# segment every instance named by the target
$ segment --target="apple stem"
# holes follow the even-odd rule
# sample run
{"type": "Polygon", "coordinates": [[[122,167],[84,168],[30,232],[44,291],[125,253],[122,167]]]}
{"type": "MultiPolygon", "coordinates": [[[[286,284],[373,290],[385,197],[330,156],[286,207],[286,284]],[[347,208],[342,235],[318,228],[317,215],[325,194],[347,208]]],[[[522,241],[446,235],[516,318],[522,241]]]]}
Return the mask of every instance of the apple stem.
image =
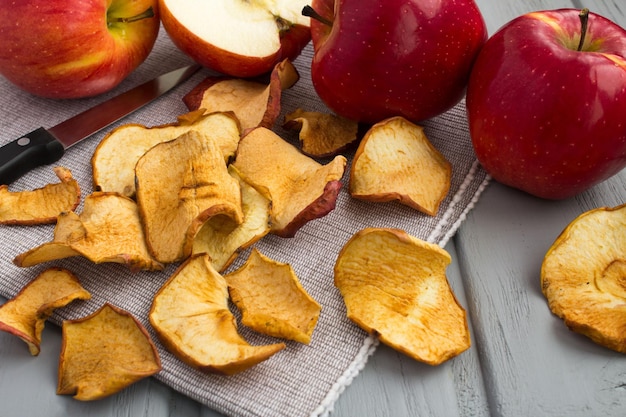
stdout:
{"type": "Polygon", "coordinates": [[[305,16],[312,18],[328,26],[332,26],[332,21],[329,20],[320,15],[317,11],[307,4],[306,6],[304,6],[301,13],[305,16]]]}
{"type": "Polygon", "coordinates": [[[586,36],[588,25],[589,13],[589,9],[585,8],[584,8],[580,11],[579,16],[579,17],[581,24],[581,34],[579,44],[577,49],[579,52],[583,50],[583,48],[586,36]]]}
{"type": "Polygon", "coordinates": [[[113,18],[108,22],[111,23],[131,23],[140,20],[148,18],[151,18],[155,16],[155,14],[152,6],[150,6],[147,10],[141,13],[134,16],[128,17],[119,17],[113,18]]]}

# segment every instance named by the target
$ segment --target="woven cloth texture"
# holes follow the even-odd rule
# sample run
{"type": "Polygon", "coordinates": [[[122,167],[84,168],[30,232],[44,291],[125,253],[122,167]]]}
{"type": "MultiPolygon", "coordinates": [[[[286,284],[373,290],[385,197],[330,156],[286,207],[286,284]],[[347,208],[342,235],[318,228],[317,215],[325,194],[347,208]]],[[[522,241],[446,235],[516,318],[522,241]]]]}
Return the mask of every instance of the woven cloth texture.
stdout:
{"type": "MultiPolygon", "coordinates": [[[[414,236],[444,246],[453,235],[490,180],[476,161],[470,142],[463,102],[444,114],[422,124],[429,139],[453,165],[453,177],[450,192],[434,218],[397,203],[370,203],[351,198],[347,191],[348,170],[354,151],[347,152],[348,165],[335,210],[326,216],[306,224],[293,238],[265,237],[255,245],[264,255],[292,266],[304,287],[323,307],[309,346],[287,341],[287,348],[252,369],[233,376],[204,374],[188,367],[163,348],[150,325],[147,316],[154,295],[178,265],[170,265],[164,271],[131,273],[125,266],[114,264],[94,264],[83,258],[70,258],[28,268],[17,268],[12,262],[15,256],[52,239],[53,226],[0,226],[0,294],[9,299],[43,270],[52,266],[64,267],[75,273],[92,296],[91,300],[72,304],[55,312],[49,321],[58,325],[64,320],[84,317],[108,302],[129,311],[148,329],[160,352],[164,369],[155,377],[169,386],[222,413],[234,416],[295,416],[328,415],[336,399],[362,368],[377,345],[376,341],[347,319],[342,298],[333,284],[333,267],[340,249],[358,231],[367,227],[390,227],[402,229],[414,236]]],[[[21,91],[0,78],[1,144],[41,126],[50,127],[116,94],[172,69],[191,63],[172,43],[162,29],[150,57],[113,91],[93,98],[73,100],[54,100],[38,98],[21,91]]],[[[122,124],[133,123],[154,126],[175,122],[177,116],[188,111],[180,98],[212,72],[203,69],[182,85],[145,107],[69,149],[57,164],[69,168],[81,185],[83,197],[92,191],[90,158],[99,142],[109,130],[122,124]]],[[[313,52],[310,44],[295,62],[300,75],[298,83],[283,94],[282,115],[297,109],[328,111],[316,95],[311,83],[309,66],[313,52]]],[[[11,184],[11,191],[34,189],[58,181],[49,165],[33,171],[11,184]]],[[[240,326],[240,333],[251,344],[275,343],[276,339],[266,337],[240,326]]],[[[276,127],[276,133],[298,146],[297,134],[276,127]]],[[[237,269],[248,258],[249,250],[241,254],[227,272],[237,269]]],[[[76,211],[82,211],[82,202],[76,211]]]]}

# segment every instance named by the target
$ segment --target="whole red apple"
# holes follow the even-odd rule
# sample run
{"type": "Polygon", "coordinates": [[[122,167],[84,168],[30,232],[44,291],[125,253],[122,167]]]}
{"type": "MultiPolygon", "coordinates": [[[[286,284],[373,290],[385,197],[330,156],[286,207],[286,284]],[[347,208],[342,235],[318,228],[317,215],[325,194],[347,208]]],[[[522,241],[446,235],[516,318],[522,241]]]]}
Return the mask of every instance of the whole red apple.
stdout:
{"type": "Polygon", "coordinates": [[[439,115],[454,106],[463,98],[472,63],[487,37],[487,30],[480,11],[473,0],[442,0],[434,1],[412,0],[313,0],[312,9],[320,15],[311,19],[311,32],[314,48],[314,56],[311,68],[312,81],[319,96],[335,113],[350,119],[367,123],[375,123],[392,116],[402,116],[413,121],[419,121],[439,115]]]}
{"type": "Polygon", "coordinates": [[[270,72],[275,65],[287,58],[294,60],[311,40],[309,19],[301,15],[302,8],[310,0],[288,0],[284,1],[262,0],[158,0],[163,26],[176,46],[203,66],[234,77],[253,77],[270,72]]]}
{"type": "Polygon", "coordinates": [[[27,0],[20,1],[0,0],[0,74],[22,89],[38,96],[61,99],[93,96],[112,89],[131,73],[150,53],[158,34],[160,25],[156,0],[27,0]]]}
{"type": "Polygon", "coordinates": [[[626,31],[616,24],[594,13],[589,13],[586,21],[586,10],[561,9],[536,12],[520,16],[505,25],[489,39],[479,54],[471,74],[466,101],[471,136],[477,157],[486,170],[497,181],[546,199],[561,199],[573,196],[614,175],[626,165],[626,31]],[[581,33],[586,34],[580,46],[581,33]]]}

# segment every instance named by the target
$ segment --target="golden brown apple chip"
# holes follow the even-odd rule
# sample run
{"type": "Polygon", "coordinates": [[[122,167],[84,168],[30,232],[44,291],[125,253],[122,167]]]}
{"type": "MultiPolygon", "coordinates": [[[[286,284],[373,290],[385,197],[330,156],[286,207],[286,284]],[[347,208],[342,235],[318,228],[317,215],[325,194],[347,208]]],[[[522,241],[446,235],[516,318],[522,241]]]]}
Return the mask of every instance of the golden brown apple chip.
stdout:
{"type": "Polygon", "coordinates": [[[541,272],[541,284],[543,293],[547,299],[551,311],[563,320],[572,331],[585,335],[598,344],[622,353],[626,353],[626,204],[612,208],[602,207],[585,212],[572,221],[557,238],[547,252],[543,261],[541,272]]]}
{"type": "Polygon", "coordinates": [[[235,318],[230,311],[228,305],[228,292],[226,280],[213,268],[207,254],[197,254],[187,259],[157,293],[153,301],[149,317],[151,323],[163,345],[181,360],[191,366],[205,372],[213,372],[230,375],[243,371],[267,359],[285,347],[284,343],[256,346],[251,345],[239,335],[235,318]]]}
{"type": "Polygon", "coordinates": [[[79,215],[73,212],[67,212],[59,215],[52,240],[19,255],[13,260],[16,265],[22,267],[29,267],[44,262],[75,256],[82,256],[97,264],[108,262],[127,264],[132,271],[143,270],[161,270],[164,266],[153,259],[148,252],[137,205],[133,200],[115,193],[95,192],[85,198],[83,212],[79,215]]]}
{"type": "Polygon", "coordinates": [[[98,311],[81,319],[64,322],[62,328],[63,339],[59,362],[57,394],[66,395],[73,395],[75,399],[83,401],[97,400],[114,394],[142,379],[158,373],[161,369],[161,362],[156,348],[145,328],[130,313],[106,303],[98,311]]]}
{"type": "Polygon", "coordinates": [[[269,198],[272,203],[271,233],[284,237],[292,237],[302,225],[311,220],[323,217],[335,208],[336,200],[341,187],[340,180],[345,170],[346,158],[340,155],[336,156],[329,164],[323,165],[304,155],[296,148],[267,128],[258,128],[253,130],[240,141],[234,164],[243,179],[269,198]]]}
{"type": "Polygon", "coordinates": [[[383,121],[371,127],[361,142],[355,155],[350,174],[350,192],[353,197],[376,202],[386,202],[396,200],[403,204],[432,216],[436,215],[440,204],[449,191],[452,172],[452,166],[445,158],[430,142],[424,133],[423,128],[412,123],[401,117],[395,117],[383,121]]]}
{"type": "Polygon", "coordinates": [[[79,205],[81,192],[78,182],[73,178],[70,170],[63,167],[55,167],[54,171],[61,183],[48,184],[41,188],[34,190],[12,192],[8,190],[8,185],[0,185],[0,224],[23,225],[28,225],[54,223],[60,213],[74,210],[79,205]]]}
{"type": "Polygon", "coordinates": [[[243,220],[241,194],[238,181],[230,176],[217,143],[209,136],[203,136],[192,130],[174,140],[157,144],[143,155],[139,160],[136,167],[136,197],[143,222],[146,242],[153,257],[164,264],[181,260],[191,255],[194,238],[202,226],[208,219],[218,215],[227,216],[239,225],[243,220]]]}
{"type": "Polygon", "coordinates": [[[228,172],[239,181],[241,192],[241,200],[244,219],[241,224],[237,224],[230,216],[218,215],[211,218],[205,223],[195,237],[193,245],[193,253],[206,253],[210,255],[213,266],[218,272],[225,270],[236,258],[241,250],[245,249],[259,240],[270,232],[270,215],[271,205],[268,199],[251,186],[241,179],[236,169],[231,165],[228,172]]]}
{"type": "Polygon", "coordinates": [[[118,127],[105,136],[97,147],[91,160],[93,175],[94,190],[116,192],[132,198],[135,196],[135,166],[140,157],[156,144],[172,140],[193,129],[203,136],[209,136],[215,140],[224,155],[225,162],[233,156],[240,138],[241,132],[239,122],[232,113],[210,113],[204,114],[204,110],[200,110],[179,116],[177,123],[151,127],[135,124],[129,124],[118,127]]]}
{"type": "Polygon", "coordinates": [[[260,126],[271,128],[280,114],[282,91],[291,87],[299,80],[299,74],[291,62],[286,59],[280,63],[276,65],[271,74],[269,83],[245,79],[226,77],[210,77],[204,80],[184,97],[183,101],[190,110],[195,110],[203,108],[210,112],[215,111],[232,111],[240,121],[244,133],[253,128],[260,126]]]}
{"type": "Polygon", "coordinates": [[[358,123],[333,114],[325,113],[314,111],[305,111],[301,109],[297,109],[293,112],[285,116],[284,128],[298,131],[303,153],[312,157],[324,158],[336,155],[355,143],[358,139],[358,123]]]}
{"type": "Polygon", "coordinates": [[[46,321],[55,309],[63,307],[75,300],[86,300],[91,298],[90,294],[81,285],[78,279],[70,271],[60,268],[51,268],[45,270],[29,283],[14,297],[0,307],[0,330],[4,331],[19,337],[27,344],[31,354],[36,357],[40,352],[41,336],[46,321]]]}
{"type": "Polygon", "coordinates": [[[256,331],[270,336],[292,340],[305,344],[309,344],[320,314],[321,306],[306,292],[292,268],[289,264],[280,263],[265,256],[254,247],[249,258],[241,268],[225,276],[228,286],[231,299],[241,312],[242,316],[242,324],[256,331]]]}
{"type": "Polygon", "coordinates": [[[336,286],[343,296],[347,309],[347,317],[364,330],[379,337],[383,343],[417,360],[433,365],[439,364],[461,353],[470,347],[470,337],[464,309],[458,303],[448,283],[445,272],[447,266],[451,261],[449,254],[438,246],[418,239],[398,229],[368,228],[356,233],[341,250],[334,268],[336,286]]]}

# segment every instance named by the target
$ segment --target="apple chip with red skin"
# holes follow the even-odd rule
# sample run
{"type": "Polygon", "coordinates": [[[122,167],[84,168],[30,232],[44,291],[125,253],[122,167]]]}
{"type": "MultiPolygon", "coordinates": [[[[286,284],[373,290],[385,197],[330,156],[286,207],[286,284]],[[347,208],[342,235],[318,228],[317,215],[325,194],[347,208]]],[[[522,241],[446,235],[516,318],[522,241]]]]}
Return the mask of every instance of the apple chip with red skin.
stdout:
{"type": "Polygon", "coordinates": [[[90,293],[83,288],[76,276],[66,269],[58,268],[50,268],[42,272],[33,280],[23,287],[19,293],[0,307],[0,329],[21,338],[28,346],[31,355],[36,356],[40,353],[41,336],[46,321],[56,309],[64,307],[75,300],[87,300],[91,298],[90,293]]]}
{"type": "Polygon", "coordinates": [[[154,258],[163,263],[170,263],[185,259],[192,253],[195,236],[206,221],[211,218],[218,215],[230,217],[235,224],[242,224],[243,218],[239,182],[229,174],[221,152],[217,144],[210,136],[206,137],[192,130],[171,141],[157,144],[140,158],[136,166],[136,196],[143,224],[148,249],[154,258]]]}
{"type": "Polygon", "coordinates": [[[359,126],[357,122],[329,113],[324,113],[316,111],[306,111],[302,109],[298,109],[286,115],[283,127],[287,129],[299,131],[299,139],[301,143],[301,149],[303,153],[309,156],[319,158],[325,158],[334,156],[345,150],[358,141],[358,136],[359,126]]]}
{"type": "Polygon", "coordinates": [[[339,155],[326,165],[322,165],[302,153],[271,130],[264,128],[256,128],[241,139],[234,163],[242,178],[270,199],[272,203],[271,224],[271,233],[284,237],[292,237],[307,222],[324,216],[335,208],[336,200],[341,187],[341,179],[345,170],[346,158],[339,155]]]}
{"type": "Polygon", "coordinates": [[[209,77],[204,80],[183,97],[183,101],[190,110],[204,109],[209,112],[221,112],[228,111],[233,112],[240,122],[244,133],[256,127],[261,126],[271,129],[280,114],[282,91],[292,87],[299,79],[299,75],[296,69],[288,59],[276,65],[270,76],[269,83],[246,79],[219,76],[209,77]]]}
{"type": "Polygon", "coordinates": [[[168,124],[152,127],[136,124],[129,124],[123,125],[113,130],[104,137],[97,147],[91,159],[94,189],[98,191],[115,192],[133,198],[136,192],[135,185],[135,166],[140,157],[156,144],[172,140],[189,131],[193,130],[204,136],[209,136],[218,143],[226,162],[234,155],[241,135],[241,129],[238,119],[230,112],[206,113],[202,109],[179,116],[176,123],[168,124]]]}
{"type": "Polygon", "coordinates": [[[34,190],[12,192],[8,190],[8,185],[0,185],[0,224],[23,225],[30,225],[54,223],[60,213],[74,210],[80,202],[81,191],[78,183],[73,177],[69,169],[58,166],[53,169],[61,183],[48,184],[41,188],[34,190]]]}
{"type": "Polygon", "coordinates": [[[193,244],[193,253],[205,253],[209,254],[214,268],[219,272],[224,271],[236,258],[241,251],[253,244],[269,233],[271,227],[270,222],[271,202],[249,184],[242,180],[236,169],[231,165],[229,169],[229,174],[238,180],[241,191],[241,200],[243,215],[243,223],[237,224],[231,217],[224,215],[216,215],[205,222],[195,237],[193,244]]]}
{"type": "Polygon", "coordinates": [[[146,329],[128,312],[107,303],[98,310],[89,316],[76,320],[62,322],[62,346],[59,360],[57,394],[64,395],[73,395],[74,400],[89,401],[101,399],[117,393],[135,382],[158,373],[162,368],[158,352],[146,329]]]}
{"type": "Polygon", "coordinates": [[[465,310],[459,305],[450,287],[444,271],[451,260],[450,255],[439,246],[425,242],[397,229],[367,228],[356,233],[341,250],[334,267],[335,283],[345,302],[348,318],[369,333],[377,336],[382,342],[414,359],[432,365],[437,365],[459,354],[469,348],[471,344],[465,310]]]}
{"type": "Polygon", "coordinates": [[[237,270],[225,276],[228,286],[231,299],[241,312],[242,318],[242,324],[256,331],[270,336],[292,340],[305,344],[309,344],[320,314],[321,308],[320,304],[309,295],[301,284],[292,267],[288,264],[280,263],[265,256],[254,247],[247,262],[237,270]]]}
{"type": "Polygon", "coordinates": [[[150,322],[164,346],[173,354],[190,366],[204,372],[213,372],[228,375],[239,373],[266,360],[276,353],[285,348],[285,343],[252,346],[238,334],[236,319],[229,310],[227,281],[212,267],[208,254],[197,254],[189,257],[155,295],[149,316],[150,322]]]}
{"type": "Polygon", "coordinates": [[[565,228],[548,250],[543,261],[541,271],[541,288],[552,312],[563,320],[568,328],[589,338],[598,344],[621,353],[626,353],[626,204],[611,208],[602,207],[587,211],[576,218],[565,228]]]}
{"type": "Polygon", "coordinates": [[[85,198],[83,210],[80,214],[69,212],[59,215],[52,240],[19,255],[14,260],[14,264],[20,267],[30,267],[45,262],[76,256],[82,256],[97,264],[108,262],[127,264],[131,270],[161,270],[164,266],[153,259],[147,249],[138,209],[135,201],[115,193],[94,192],[85,198]]]}
{"type": "Polygon", "coordinates": [[[377,202],[386,202],[396,200],[403,204],[432,216],[436,215],[440,204],[449,191],[452,173],[452,166],[427,138],[422,127],[414,124],[401,117],[394,117],[380,122],[371,127],[362,140],[356,152],[350,172],[350,193],[354,198],[377,202]]]}

